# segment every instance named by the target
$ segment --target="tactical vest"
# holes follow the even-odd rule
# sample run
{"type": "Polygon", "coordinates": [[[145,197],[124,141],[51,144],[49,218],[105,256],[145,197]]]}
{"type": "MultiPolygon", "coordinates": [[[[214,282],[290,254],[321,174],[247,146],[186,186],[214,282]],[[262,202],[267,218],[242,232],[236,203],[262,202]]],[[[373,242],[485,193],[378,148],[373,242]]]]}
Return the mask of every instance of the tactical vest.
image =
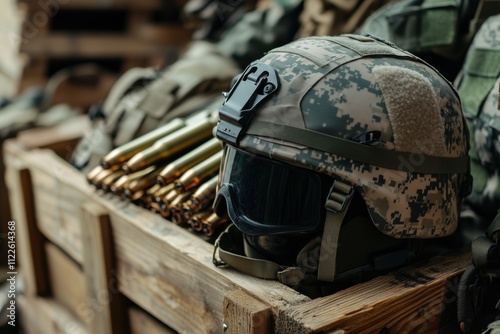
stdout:
{"type": "Polygon", "coordinates": [[[500,111],[498,110],[500,73],[500,15],[495,15],[487,19],[477,33],[467,55],[462,71],[455,82],[462,100],[463,108],[470,134],[471,148],[470,152],[471,160],[471,173],[473,177],[473,191],[466,201],[477,214],[485,218],[487,222],[491,222],[500,206],[500,111]]]}
{"type": "Polygon", "coordinates": [[[435,67],[450,80],[454,79],[461,68],[467,50],[476,32],[487,17],[500,13],[500,0],[403,0],[391,3],[381,8],[371,15],[357,31],[359,33],[370,33],[395,43],[399,47],[415,54],[428,62],[435,67]]]}

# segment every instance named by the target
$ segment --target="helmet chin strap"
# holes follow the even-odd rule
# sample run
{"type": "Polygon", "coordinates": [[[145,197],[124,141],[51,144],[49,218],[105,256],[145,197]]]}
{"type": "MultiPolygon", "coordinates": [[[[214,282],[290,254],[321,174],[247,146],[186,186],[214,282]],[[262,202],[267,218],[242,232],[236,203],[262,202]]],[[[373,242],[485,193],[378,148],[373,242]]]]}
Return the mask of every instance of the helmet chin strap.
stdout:
{"type": "MultiPolygon", "coordinates": [[[[216,266],[222,266],[227,264],[242,272],[258,277],[268,279],[277,279],[282,283],[292,287],[297,287],[305,276],[307,270],[299,266],[289,267],[283,266],[268,260],[249,257],[248,254],[236,254],[237,245],[245,242],[237,228],[232,223],[219,237],[214,245],[213,262],[216,266]],[[216,253],[218,249],[221,261],[216,258],[216,253]]],[[[340,231],[341,226],[353,196],[354,192],[354,188],[348,184],[335,180],[331,188],[325,204],[326,214],[323,235],[321,239],[321,244],[318,262],[318,272],[317,276],[318,280],[328,282],[333,282],[336,274],[336,261],[340,231]]]]}
{"type": "Polygon", "coordinates": [[[338,242],[341,226],[352,199],[354,192],[354,188],[348,184],[335,180],[331,188],[325,204],[326,214],[322,238],[318,266],[318,272],[317,277],[319,281],[333,282],[336,274],[336,263],[338,246],[338,242]]]}

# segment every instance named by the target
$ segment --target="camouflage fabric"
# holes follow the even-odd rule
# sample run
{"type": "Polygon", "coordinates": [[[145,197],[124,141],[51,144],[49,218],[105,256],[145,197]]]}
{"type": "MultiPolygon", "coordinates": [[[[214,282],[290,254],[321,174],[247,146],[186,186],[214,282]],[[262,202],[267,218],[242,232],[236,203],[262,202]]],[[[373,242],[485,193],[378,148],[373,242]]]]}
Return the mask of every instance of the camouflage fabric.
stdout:
{"type": "Polygon", "coordinates": [[[463,102],[464,112],[471,135],[471,171],[474,179],[472,194],[466,198],[466,203],[474,212],[485,220],[485,225],[491,222],[500,206],[500,174],[499,170],[500,162],[500,111],[498,110],[500,71],[500,15],[496,15],[487,19],[477,33],[469,50],[461,73],[455,82],[463,102]]]}
{"type": "Polygon", "coordinates": [[[312,36],[319,36],[328,35],[333,36],[348,33],[353,33],[364,21],[371,14],[376,10],[386,4],[395,0],[371,0],[367,1],[357,0],[304,0],[304,8],[300,16],[300,21],[301,25],[296,37],[300,38],[312,36]]]}
{"type": "Polygon", "coordinates": [[[418,58],[385,42],[358,35],[345,35],[336,37],[313,37],[301,39],[271,51],[260,60],[276,69],[280,80],[279,92],[254,112],[245,135],[238,144],[242,149],[274,159],[327,174],[353,186],[362,195],[374,224],[384,234],[397,238],[431,238],[449,235],[456,229],[462,195],[467,189],[467,168],[468,138],[458,95],[449,82],[441,75],[418,58]],[[426,173],[418,169],[434,158],[449,159],[449,167],[461,161],[462,169],[454,171],[429,163],[426,173]],[[345,145],[355,145],[354,149],[344,155],[333,153],[343,149],[343,145],[334,145],[328,150],[324,148],[329,142],[335,143],[340,138],[345,145]],[[392,160],[396,163],[392,166],[384,166],[384,160],[392,160]],[[356,158],[350,158],[349,153],[358,154],[356,158]],[[292,135],[283,135],[287,131],[292,135]]]}
{"type": "Polygon", "coordinates": [[[299,16],[302,10],[302,0],[260,0],[256,9],[245,13],[238,22],[221,34],[220,39],[216,44],[219,50],[234,60],[243,68],[256,59],[260,58],[264,53],[273,48],[287,43],[292,41],[299,27],[299,16]]]}
{"type": "Polygon", "coordinates": [[[255,0],[248,1],[244,0],[235,1],[233,0],[190,0],[184,5],[183,10],[188,22],[199,20],[203,22],[198,29],[194,32],[193,39],[196,39],[215,42],[219,40],[221,35],[227,30],[231,28],[245,13],[255,7],[255,0]]]}
{"type": "Polygon", "coordinates": [[[399,47],[419,56],[435,67],[451,81],[458,73],[464,60],[465,55],[474,35],[485,17],[500,12],[500,2],[496,0],[483,0],[473,1],[461,0],[457,1],[441,0],[402,0],[385,5],[370,16],[364,22],[355,32],[362,34],[370,33],[395,43],[399,47]]]}

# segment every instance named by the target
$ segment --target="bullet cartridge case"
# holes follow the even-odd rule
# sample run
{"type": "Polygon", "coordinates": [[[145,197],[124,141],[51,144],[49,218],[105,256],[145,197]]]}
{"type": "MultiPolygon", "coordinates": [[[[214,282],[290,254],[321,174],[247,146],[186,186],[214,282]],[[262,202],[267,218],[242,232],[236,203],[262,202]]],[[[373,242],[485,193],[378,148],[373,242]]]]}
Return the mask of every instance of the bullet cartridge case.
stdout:
{"type": "Polygon", "coordinates": [[[191,197],[192,206],[194,211],[200,211],[210,206],[215,198],[216,190],[219,175],[217,174],[200,185],[196,190],[191,197]]]}
{"type": "Polygon", "coordinates": [[[136,154],[127,161],[122,166],[126,174],[132,173],[136,171],[173,157],[178,154],[196,145],[209,139],[212,135],[212,130],[215,124],[207,118],[202,122],[186,126],[158,140],[151,146],[136,154]]]}
{"type": "Polygon", "coordinates": [[[158,140],[184,127],[185,123],[181,118],[175,118],[162,126],[134,139],[129,142],[114,149],[103,157],[101,160],[101,166],[108,168],[111,166],[121,164],[129,159],[136,154],[153,145],[158,140]]]}
{"type": "Polygon", "coordinates": [[[174,182],[175,184],[176,190],[180,193],[187,191],[196,187],[206,180],[212,177],[219,171],[221,158],[223,153],[221,150],[207,159],[196,165],[188,170],[178,179],[174,182]]]}
{"type": "Polygon", "coordinates": [[[212,138],[179,158],[170,163],[162,170],[158,176],[158,183],[164,185],[173,182],[181,176],[186,171],[190,168],[200,163],[219,151],[221,151],[222,147],[219,140],[215,138],[212,138]]]}

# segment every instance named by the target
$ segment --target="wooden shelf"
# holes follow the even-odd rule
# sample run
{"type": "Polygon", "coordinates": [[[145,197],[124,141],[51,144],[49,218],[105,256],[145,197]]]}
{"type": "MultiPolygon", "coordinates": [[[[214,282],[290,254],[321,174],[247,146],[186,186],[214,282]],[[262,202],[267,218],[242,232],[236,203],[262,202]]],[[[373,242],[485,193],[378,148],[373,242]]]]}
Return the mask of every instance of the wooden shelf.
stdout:
{"type": "MultiPolygon", "coordinates": [[[[139,0],[141,1],[133,0],[67,0],[65,1],[56,1],[60,6],[66,9],[128,9],[149,11],[161,9],[163,5],[163,0],[139,0]]],[[[40,7],[40,0],[19,0],[19,2],[27,4],[36,8],[40,7]]],[[[182,3],[181,1],[177,1],[178,3],[182,3]]]]}

